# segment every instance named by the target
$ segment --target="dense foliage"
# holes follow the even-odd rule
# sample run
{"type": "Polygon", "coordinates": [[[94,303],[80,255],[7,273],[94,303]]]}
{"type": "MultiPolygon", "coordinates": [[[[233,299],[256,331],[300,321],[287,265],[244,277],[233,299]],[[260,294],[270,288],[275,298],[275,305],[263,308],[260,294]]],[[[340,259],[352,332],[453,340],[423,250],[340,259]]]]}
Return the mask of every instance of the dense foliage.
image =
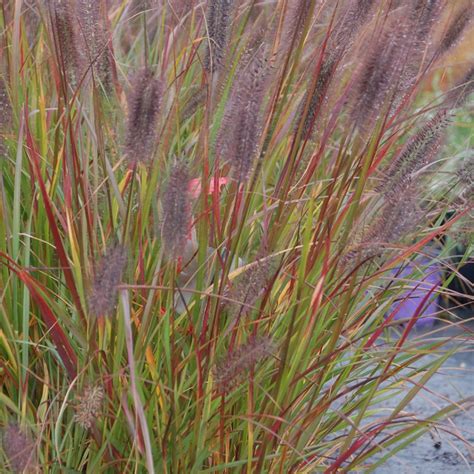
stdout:
{"type": "Polygon", "coordinates": [[[447,283],[430,284],[413,314],[398,314],[395,302],[409,298],[414,287],[437,267],[461,265],[472,252],[473,173],[471,120],[467,112],[474,70],[463,62],[448,68],[450,53],[462,43],[470,26],[469,2],[405,0],[271,0],[147,0],[6,0],[0,8],[0,421],[3,431],[0,462],[16,472],[39,469],[45,472],[280,473],[374,469],[396,452],[468,402],[459,399],[421,420],[403,411],[446,358],[445,339],[408,337],[428,306],[441,293],[447,301],[456,296],[447,283]],[[450,254],[461,235],[465,251],[453,264],[450,254]],[[402,394],[392,410],[378,410],[381,401],[402,394]],[[408,273],[396,273],[421,257],[408,273]]]}

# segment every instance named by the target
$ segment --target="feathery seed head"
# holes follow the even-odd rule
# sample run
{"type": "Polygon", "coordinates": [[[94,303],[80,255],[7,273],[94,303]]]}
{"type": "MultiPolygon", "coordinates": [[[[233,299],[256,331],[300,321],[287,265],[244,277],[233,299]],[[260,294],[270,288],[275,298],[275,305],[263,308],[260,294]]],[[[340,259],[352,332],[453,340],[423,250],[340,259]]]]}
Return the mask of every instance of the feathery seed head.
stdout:
{"type": "Polygon", "coordinates": [[[402,8],[390,12],[380,32],[376,32],[373,44],[358,70],[358,80],[355,87],[355,94],[352,101],[352,117],[361,132],[370,131],[373,125],[382,114],[386,114],[390,117],[401,102],[403,98],[414,87],[424,56],[425,43],[416,35],[419,28],[418,23],[414,23],[408,6],[402,4],[402,8]]]}
{"type": "Polygon", "coordinates": [[[357,244],[352,246],[351,250],[344,254],[341,260],[341,264],[345,266],[352,266],[356,260],[363,261],[380,256],[387,245],[397,243],[417,228],[424,216],[424,212],[419,205],[420,198],[416,185],[412,185],[403,192],[393,197],[390,202],[386,202],[379,211],[368,228],[362,236],[361,241],[357,244]]]}
{"type": "Polygon", "coordinates": [[[11,119],[12,113],[10,101],[4,79],[0,75],[0,159],[6,154],[6,148],[4,134],[10,127],[11,123],[11,119]]]}
{"type": "Polygon", "coordinates": [[[207,90],[203,88],[195,87],[197,88],[193,88],[193,93],[190,98],[186,103],[182,111],[181,115],[184,122],[191,117],[199,108],[205,102],[207,94],[207,90]]]}
{"type": "Polygon", "coordinates": [[[91,428],[93,423],[100,415],[102,411],[104,396],[104,391],[102,386],[86,387],[82,394],[77,397],[76,412],[74,418],[75,421],[86,430],[91,428]]]}
{"type": "Polygon", "coordinates": [[[374,4],[374,0],[349,0],[348,6],[343,12],[335,27],[333,32],[330,37],[328,47],[329,51],[336,56],[343,53],[348,50],[353,43],[357,34],[365,23],[370,19],[372,8],[374,4]]]}
{"type": "Polygon", "coordinates": [[[127,251],[122,245],[115,245],[107,250],[103,257],[99,261],[91,287],[88,296],[89,310],[91,314],[97,317],[111,314],[115,306],[117,297],[117,286],[121,283],[127,262],[127,251]]]}
{"type": "Polygon", "coordinates": [[[100,0],[77,0],[77,17],[79,21],[79,25],[86,49],[86,56],[88,59],[88,64],[93,66],[93,70],[102,83],[106,88],[110,87],[112,80],[112,64],[113,58],[110,51],[110,43],[109,39],[110,33],[107,27],[107,20],[104,2],[100,0]]]}
{"type": "Polygon", "coordinates": [[[463,34],[470,24],[472,20],[472,5],[466,5],[464,8],[460,9],[453,20],[441,41],[440,48],[441,53],[445,52],[449,49],[456,45],[459,41],[463,34]]]}
{"type": "MultiPolygon", "coordinates": [[[[315,123],[319,115],[324,102],[330,84],[336,68],[335,56],[331,56],[324,60],[321,66],[314,90],[311,96],[306,116],[304,118],[304,122],[302,130],[302,137],[306,140],[310,139],[315,123]]],[[[303,100],[299,107],[298,115],[299,119],[296,123],[296,130],[299,126],[304,114],[308,99],[308,91],[305,95],[303,100]]]]}
{"type": "Polygon", "coordinates": [[[74,17],[74,6],[71,0],[49,0],[51,18],[54,37],[60,64],[65,73],[68,80],[72,86],[76,86],[80,80],[82,75],[84,59],[80,46],[80,38],[77,33],[76,24],[74,17]]]}
{"type": "Polygon", "coordinates": [[[143,67],[135,76],[131,82],[131,90],[128,99],[128,114],[126,144],[126,151],[129,162],[133,164],[139,162],[148,163],[153,157],[154,149],[157,136],[157,125],[161,102],[161,96],[162,88],[161,83],[153,74],[151,70],[143,67]]]}
{"type": "Polygon", "coordinates": [[[310,14],[311,2],[307,0],[296,0],[286,3],[285,7],[284,16],[281,38],[282,42],[281,46],[282,50],[280,54],[282,57],[287,54],[288,50],[292,44],[296,45],[303,35],[305,25],[308,19],[308,15],[310,14]],[[294,44],[293,42],[293,38],[295,38],[294,44]]]}
{"type": "Polygon", "coordinates": [[[269,68],[265,47],[260,47],[245,54],[235,80],[229,100],[226,107],[222,124],[216,143],[216,152],[223,160],[231,165],[233,178],[240,183],[244,182],[248,178],[258,151],[258,143],[261,132],[261,108],[264,97],[266,80],[268,76],[269,68]]]}
{"type": "Polygon", "coordinates": [[[439,149],[445,131],[449,123],[449,113],[445,110],[441,110],[429,121],[408,141],[399,154],[393,161],[387,169],[383,182],[378,186],[377,190],[383,192],[386,197],[389,198],[397,194],[403,193],[406,188],[410,186],[415,176],[421,169],[432,161],[439,149]]]}
{"type": "Polygon", "coordinates": [[[9,97],[5,81],[0,75],[0,130],[4,130],[6,128],[10,125],[11,117],[11,106],[9,97]]]}
{"type": "Polygon", "coordinates": [[[275,345],[272,339],[268,337],[251,337],[247,343],[237,347],[216,365],[213,370],[216,387],[219,393],[224,394],[229,393],[237,384],[241,383],[246,373],[253,369],[257,363],[272,354],[275,350],[275,345]]]}
{"type": "Polygon", "coordinates": [[[207,71],[216,70],[222,67],[225,56],[225,49],[227,45],[229,32],[232,20],[232,16],[234,7],[234,0],[209,0],[208,5],[206,20],[209,36],[206,55],[204,62],[204,66],[207,71]]]}
{"type": "Polygon", "coordinates": [[[414,21],[414,25],[417,29],[417,34],[419,39],[426,40],[426,35],[428,35],[432,27],[438,19],[442,11],[443,5],[443,0],[417,0],[412,3],[408,2],[408,6],[411,7],[411,16],[414,21]]]}
{"type": "Polygon", "coordinates": [[[270,265],[267,259],[261,261],[257,261],[257,265],[253,266],[249,269],[239,276],[228,293],[229,301],[225,304],[229,309],[231,316],[235,318],[245,317],[249,313],[264,290],[268,282],[270,270],[270,265]]]}
{"type": "Polygon", "coordinates": [[[382,210],[379,217],[375,220],[368,234],[369,238],[375,242],[383,242],[392,243],[397,242],[406,235],[413,231],[419,223],[423,216],[423,212],[419,204],[419,196],[412,185],[411,189],[407,189],[405,194],[401,194],[398,199],[392,200],[385,205],[382,210]]]}
{"type": "Polygon", "coordinates": [[[187,240],[189,236],[191,220],[191,209],[190,198],[188,189],[189,177],[187,167],[184,162],[178,162],[172,168],[164,194],[162,198],[163,217],[162,230],[162,236],[166,250],[174,258],[182,256],[187,240]]]}
{"type": "Polygon", "coordinates": [[[407,53],[407,44],[402,28],[396,28],[394,24],[389,24],[382,32],[379,37],[374,40],[373,46],[368,53],[359,70],[359,79],[355,89],[355,94],[352,109],[352,117],[361,131],[369,130],[383,111],[392,106],[403,70],[407,53]]]}
{"type": "Polygon", "coordinates": [[[4,431],[2,437],[3,448],[11,468],[15,472],[20,473],[32,468],[35,463],[35,443],[15,424],[10,424],[4,431]]]}

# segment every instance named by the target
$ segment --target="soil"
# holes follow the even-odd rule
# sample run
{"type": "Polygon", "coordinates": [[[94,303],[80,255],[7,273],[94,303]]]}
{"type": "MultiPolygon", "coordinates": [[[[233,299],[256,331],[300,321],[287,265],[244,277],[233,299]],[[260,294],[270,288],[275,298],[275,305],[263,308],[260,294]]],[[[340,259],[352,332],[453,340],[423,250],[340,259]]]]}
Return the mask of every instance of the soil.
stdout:
{"type": "MultiPolygon", "coordinates": [[[[442,423],[443,430],[438,429],[426,434],[388,460],[384,465],[373,471],[377,474],[462,474],[474,472],[474,402],[442,423]]],[[[457,336],[454,343],[459,350],[449,358],[406,409],[421,419],[426,417],[452,402],[474,396],[474,317],[468,323],[455,327],[437,324],[434,328],[417,333],[414,337],[436,337],[457,336]]],[[[401,397],[395,397],[384,403],[387,408],[394,408],[401,397]]]]}

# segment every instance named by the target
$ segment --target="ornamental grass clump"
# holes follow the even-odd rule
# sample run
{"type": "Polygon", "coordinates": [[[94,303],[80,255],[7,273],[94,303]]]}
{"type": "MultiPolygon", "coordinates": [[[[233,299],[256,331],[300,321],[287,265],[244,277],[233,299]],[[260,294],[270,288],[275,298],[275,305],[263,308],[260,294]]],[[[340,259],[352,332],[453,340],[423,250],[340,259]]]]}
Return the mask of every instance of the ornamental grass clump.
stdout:
{"type": "MultiPolygon", "coordinates": [[[[30,439],[15,424],[7,446],[3,435],[0,465],[23,469],[12,457],[24,444],[34,455],[32,468],[45,472],[254,473],[373,472],[420,436],[447,431],[445,420],[469,409],[471,393],[448,397],[426,385],[453,352],[472,337],[455,308],[440,309],[438,300],[469,308],[470,295],[459,295],[466,285],[453,285],[452,271],[462,272],[472,258],[472,238],[460,249],[447,234],[454,231],[472,234],[472,62],[466,52],[470,25],[459,17],[470,1],[348,0],[197,1],[50,0],[46,2],[4,1],[0,10],[0,135],[4,144],[0,164],[0,426],[7,427],[11,419],[35,429],[30,439]],[[433,402],[420,413],[410,403],[425,399],[426,390],[433,402]],[[432,333],[413,331],[429,318],[432,333]],[[437,338],[441,325],[453,327],[437,338]]],[[[459,451],[468,460],[468,433],[459,433],[459,451]]]]}

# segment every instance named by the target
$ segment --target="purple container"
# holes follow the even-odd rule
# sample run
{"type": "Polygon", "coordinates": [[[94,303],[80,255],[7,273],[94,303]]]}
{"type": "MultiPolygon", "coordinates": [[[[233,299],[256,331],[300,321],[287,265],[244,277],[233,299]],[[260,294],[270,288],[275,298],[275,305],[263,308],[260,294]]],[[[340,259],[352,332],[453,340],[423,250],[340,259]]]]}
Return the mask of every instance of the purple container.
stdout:
{"type": "Polygon", "coordinates": [[[428,328],[433,326],[439,310],[437,288],[441,285],[442,279],[442,273],[438,264],[434,263],[432,259],[425,256],[418,256],[415,260],[404,266],[393,269],[390,273],[394,281],[399,280],[404,280],[407,288],[397,299],[392,305],[386,316],[389,316],[392,312],[397,311],[393,319],[407,322],[418,315],[415,326],[419,328],[428,328]],[[419,275],[422,268],[422,279],[414,281],[415,275],[419,275]]]}

